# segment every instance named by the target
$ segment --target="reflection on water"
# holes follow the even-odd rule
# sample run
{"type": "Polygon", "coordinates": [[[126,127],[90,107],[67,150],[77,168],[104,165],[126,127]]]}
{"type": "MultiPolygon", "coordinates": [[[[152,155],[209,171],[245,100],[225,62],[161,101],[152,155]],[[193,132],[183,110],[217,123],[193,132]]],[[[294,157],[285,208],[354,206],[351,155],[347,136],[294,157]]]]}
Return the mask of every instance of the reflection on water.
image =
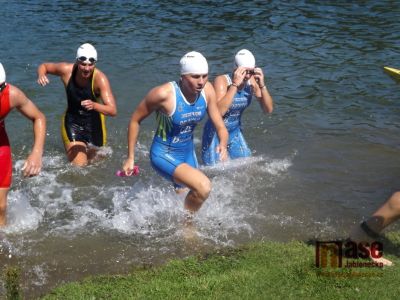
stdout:
{"type": "MultiPolygon", "coordinates": [[[[0,264],[21,266],[25,296],[31,299],[62,282],[79,279],[89,274],[126,272],[136,265],[161,263],[172,257],[180,257],[207,250],[261,239],[281,241],[345,235],[351,225],[374,210],[397,186],[400,158],[397,140],[399,133],[398,83],[382,71],[384,65],[398,67],[400,24],[396,21],[400,3],[393,1],[359,3],[328,1],[300,1],[295,5],[278,1],[232,1],[222,7],[219,1],[134,1],[20,1],[3,6],[1,23],[3,41],[13,41],[0,51],[0,59],[7,71],[7,79],[23,89],[45,113],[49,124],[43,172],[36,178],[22,179],[20,170],[32,141],[30,124],[14,112],[5,121],[13,149],[14,171],[13,186],[9,194],[8,227],[0,232],[0,264]],[[126,129],[132,110],[150,88],[164,82],[179,79],[178,61],[183,54],[191,50],[201,51],[209,60],[211,81],[217,74],[232,71],[234,52],[247,47],[255,54],[257,63],[265,72],[267,85],[275,101],[275,110],[271,116],[262,115],[256,100],[243,116],[244,134],[253,152],[253,157],[202,169],[212,180],[213,192],[194,220],[199,239],[194,245],[185,243],[183,225],[183,198],[175,194],[170,185],[153,171],[147,159],[155,124],[153,117],[143,121],[137,156],[141,171],[140,177],[120,178],[113,175],[120,166],[126,154],[126,129]],[[98,67],[108,75],[118,104],[119,116],[107,119],[109,147],[105,149],[106,159],[84,169],[77,169],[67,164],[60,136],[60,117],[66,106],[65,92],[59,78],[50,77],[51,84],[43,88],[36,85],[36,68],[42,61],[74,61],[77,46],[84,42],[93,42],[99,53],[98,67]]],[[[197,129],[195,142],[200,147],[201,129],[197,129]]],[[[0,297],[5,288],[0,285],[0,297]]]]}

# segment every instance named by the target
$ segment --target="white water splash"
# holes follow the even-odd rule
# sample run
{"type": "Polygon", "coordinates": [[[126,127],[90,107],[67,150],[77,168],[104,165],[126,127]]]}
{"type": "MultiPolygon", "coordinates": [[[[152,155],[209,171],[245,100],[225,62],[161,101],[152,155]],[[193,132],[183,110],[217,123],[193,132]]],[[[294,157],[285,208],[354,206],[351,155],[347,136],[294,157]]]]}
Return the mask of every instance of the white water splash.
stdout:
{"type": "MultiPolygon", "coordinates": [[[[169,182],[149,170],[134,178],[114,179],[114,184],[110,185],[98,179],[99,184],[87,179],[97,175],[96,166],[77,168],[65,164],[65,158],[61,156],[45,157],[43,170],[39,176],[25,180],[16,175],[16,184],[10,192],[8,212],[9,224],[3,232],[7,235],[26,235],[31,231],[39,231],[44,238],[60,237],[72,240],[79,235],[89,236],[101,232],[112,235],[115,233],[145,239],[148,246],[156,243],[163,245],[171,245],[183,239],[184,207],[184,195],[177,195],[169,182]],[[76,181],[76,177],[83,180],[76,181]]],[[[206,243],[221,245],[234,245],[235,235],[250,237],[259,230],[253,225],[266,218],[266,212],[259,210],[259,203],[264,200],[251,191],[257,188],[271,186],[285,174],[292,164],[292,158],[275,159],[257,156],[248,158],[232,160],[221,165],[201,168],[212,181],[212,191],[209,197],[195,217],[193,221],[199,237],[206,243]]],[[[30,239],[24,243],[11,243],[3,246],[11,249],[9,253],[21,253],[22,249],[12,249],[35,244],[35,240],[30,239]]],[[[16,162],[15,169],[21,168],[23,160],[16,162]]],[[[42,272],[38,269],[38,279],[42,272]]]]}
{"type": "Polygon", "coordinates": [[[30,198],[28,194],[21,191],[10,191],[8,198],[8,203],[7,216],[8,226],[4,230],[4,232],[9,233],[16,233],[14,232],[22,233],[28,231],[38,229],[40,222],[43,218],[44,210],[33,206],[30,203],[30,198]]]}

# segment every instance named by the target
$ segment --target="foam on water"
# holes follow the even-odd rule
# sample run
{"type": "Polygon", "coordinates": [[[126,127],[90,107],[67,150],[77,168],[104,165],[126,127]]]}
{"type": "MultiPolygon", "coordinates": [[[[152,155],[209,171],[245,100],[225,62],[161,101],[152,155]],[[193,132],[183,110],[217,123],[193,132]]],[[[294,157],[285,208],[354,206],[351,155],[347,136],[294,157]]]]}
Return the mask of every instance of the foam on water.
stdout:
{"type": "Polygon", "coordinates": [[[8,199],[8,226],[3,230],[7,233],[23,233],[27,231],[34,230],[38,228],[41,220],[43,219],[43,215],[44,211],[40,208],[34,207],[30,204],[29,194],[25,191],[16,190],[18,191],[10,191],[8,199]]]}
{"type": "MultiPolygon", "coordinates": [[[[44,227],[46,235],[71,235],[102,230],[117,231],[124,234],[136,234],[146,236],[178,235],[184,214],[183,204],[185,195],[177,195],[168,182],[157,177],[137,178],[132,185],[124,181],[119,186],[74,186],[67,182],[62,182],[60,176],[70,173],[91,173],[90,169],[74,169],[69,166],[61,168],[63,157],[44,157],[44,170],[40,175],[25,182],[21,181],[9,194],[9,205],[8,212],[9,224],[4,231],[8,233],[16,233],[21,234],[31,230],[36,230],[40,226],[44,227]],[[85,195],[77,200],[78,195],[85,195]]],[[[252,178],[269,174],[262,180],[266,183],[276,180],[290,167],[292,158],[274,159],[258,156],[248,158],[232,160],[216,166],[200,168],[211,177],[213,186],[210,196],[194,219],[200,235],[215,242],[226,242],[230,235],[245,232],[250,235],[254,232],[250,220],[263,216],[257,209],[258,199],[252,199],[246,191],[252,188],[252,178]]],[[[22,166],[23,161],[17,161],[14,167],[18,170],[22,166]]]]}
{"type": "Polygon", "coordinates": [[[33,266],[30,271],[31,274],[30,274],[33,279],[30,283],[36,286],[41,286],[47,283],[48,279],[48,275],[45,270],[46,268],[46,264],[44,263],[42,264],[33,266]]]}
{"type": "Polygon", "coordinates": [[[265,163],[263,167],[266,172],[272,175],[277,176],[280,174],[285,172],[292,164],[291,158],[286,158],[282,160],[278,159],[268,159],[265,163]]]}
{"type": "MultiPolygon", "coordinates": [[[[19,172],[24,160],[15,161],[14,184],[9,194],[8,211],[9,224],[0,233],[0,253],[4,262],[25,256],[46,256],[45,251],[52,252],[51,245],[53,240],[69,240],[75,245],[74,239],[89,240],[98,234],[109,236],[112,241],[115,236],[126,236],[128,241],[140,240],[136,250],[144,253],[156,251],[164,255],[168,255],[177,251],[174,247],[185,239],[184,220],[185,216],[184,203],[185,194],[176,194],[171,184],[150,170],[142,171],[140,176],[121,179],[113,176],[110,184],[97,184],[85,178],[96,175],[98,166],[92,166],[82,169],[65,164],[65,157],[58,155],[44,157],[44,166],[40,176],[23,180],[19,172]],[[51,247],[48,249],[39,247],[42,241],[51,247]],[[76,178],[81,178],[75,183],[76,178]]],[[[200,168],[211,178],[213,191],[198,213],[194,215],[193,223],[201,245],[235,245],[238,236],[246,236],[249,240],[259,229],[255,227],[259,221],[269,221],[285,226],[286,222],[300,222],[284,215],[274,216],[260,208],[260,203],[266,199],[257,199],[257,194],[251,191],[266,185],[272,186],[284,176],[292,164],[293,156],[281,159],[274,159],[261,156],[256,156],[248,158],[232,160],[218,166],[200,168]]],[[[46,285],[55,267],[48,262],[39,259],[32,263],[27,274],[32,285],[39,286],[46,285]]],[[[121,250],[107,259],[120,261],[132,259],[124,254],[124,245],[121,250]]],[[[91,254],[85,253],[85,249],[79,249],[82,259],[91,254]]],[[[73,264],[79,267],[79,261],[73,264]]]]}
{"type": "Polygon", "coordinates": [[[177,196],[173,189],[163,186],[146,186],[141,181],[128,188],[124,188],[115,190],[112,200],[113,204],[113,211],[109,221],[104,223],[108,228],[116,230],[123,233],[130,234],[134,233],[144,235],[162,234],[172,228],[174,224],[178,221],[179,216],[183,215],[183,201],[179,201],[180,196],[177,196]]]}
{"type": "Polygon", "coordinates": [[[233,234],[246,233],[251,236],[254,231],[253,224],[255,220],[265,218],[265,212],[259,212],[259,204],[265,199],[254,199],[253,189],[257,188],[253,183],[258,182],[264,185],[274,183],[291,165],[292,158],[278,159],[272,159],[261,156],[252,157],[232,160],[213,166],[203,168],[204,172],[214,174],[213,181],[213,191],[207,201],[198,214],[199,227],[204,238],[210,239],[216,243],[222,242],[231,243],[229,236],[233,234]],[[264,176],[269,174],[274,176],[264,176]]]}

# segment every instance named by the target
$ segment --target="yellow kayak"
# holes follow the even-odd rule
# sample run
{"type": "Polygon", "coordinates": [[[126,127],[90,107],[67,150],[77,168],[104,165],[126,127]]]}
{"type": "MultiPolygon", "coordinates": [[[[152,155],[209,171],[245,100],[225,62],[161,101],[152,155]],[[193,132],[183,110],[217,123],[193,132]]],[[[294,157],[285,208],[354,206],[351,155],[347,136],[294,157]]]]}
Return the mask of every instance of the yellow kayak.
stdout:
{"type": "Polygon", "coordinates": [[[390,75],[391,76],[398,80],[400,80],[400,70],[398,69],[397,69],[390,67],[386,67],[385,65],[384,70],[384,71],[390,75]]]}

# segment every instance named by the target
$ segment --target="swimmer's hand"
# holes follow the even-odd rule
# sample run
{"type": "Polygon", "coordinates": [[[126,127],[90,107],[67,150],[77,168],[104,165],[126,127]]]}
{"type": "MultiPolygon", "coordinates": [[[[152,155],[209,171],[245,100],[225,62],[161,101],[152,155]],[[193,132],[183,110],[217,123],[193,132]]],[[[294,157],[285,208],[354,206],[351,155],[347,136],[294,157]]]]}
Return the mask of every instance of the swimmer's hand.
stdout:
{"type": "Polygon", "coordinates": [[[265,86],[265,81],[263,72],[261,68],[254,68],[254,77],[257,83],[260,88],[265,86]]]}
{"type": "Polygon", "coordinates": [[[49,80],[47,76],[45,75],[41,75],[43,76],[39,76],[37,80],[37,83],[42,86],[44,86],[48,84],[49,84],[50,81],[49,80]]]}
{"type": "Polygon", "coordinates": [[[40,173],[42,166],[42,159],[41,155],[33,153],[28,156],[21,170],[23,171],[23,176],[26,177],[32,177],[37,175],[40,173]]]}
{"type": "Polygon", "coordinates": [[[139,175],[139,168],[138,166],[134,166],[133,170],[132,172],[128,172],[128,173],[122,170],[120,170],[116,171],[115,175],[119,177],[127,177],[139,175]]]}
{"type": "Polygon", "coordinates": [[[129,176],[133,175],[135,169],[134,162],[134,158],[127,158],[123,164],[122,169],[125,172],[126,176],[129,176]]]}
{"type": "Polygon", "coordinates": [[[81,106],[87,110],[90,111],[90,110],[94,110],[95,102],[94,102],[91,100],[85,100],[81,101],[81,106]]]}
{"type": "Polygon", "coordinates": [[[226,161],[228,158],[227,147],[223,147],[225,146],[218,145],[216,148],[216,152],[219,153],[220,160],[222,161],[226,161]]]}
{"type": "Polygon", "coordinates": [[[243,82],[246,75],[246,68],[242,67],[237,67],[233,74],[233,78],[232,82],[237,86],[240,86],[243,82]]]}

